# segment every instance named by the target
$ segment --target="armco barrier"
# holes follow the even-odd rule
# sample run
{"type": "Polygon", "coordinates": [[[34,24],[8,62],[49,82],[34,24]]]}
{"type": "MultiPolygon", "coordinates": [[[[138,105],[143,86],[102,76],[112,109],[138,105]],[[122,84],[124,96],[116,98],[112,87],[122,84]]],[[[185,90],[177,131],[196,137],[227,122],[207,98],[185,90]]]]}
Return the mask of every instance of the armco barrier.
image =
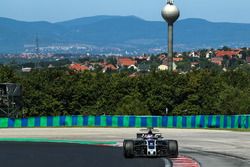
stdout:
{"type": "Polygon", "coordinates": [[[250,115],[236,115],[232,116],[220,115],[213,115],[209,116],[200,115],[196,116],[59,116],[37,117],[17,119],[5,118],[0,118],[0,128],[8,128],[41,127],[152,127],[175,128],[222,128],[229,129],[240,128],[244,128],[249,129],[250,115]]]}

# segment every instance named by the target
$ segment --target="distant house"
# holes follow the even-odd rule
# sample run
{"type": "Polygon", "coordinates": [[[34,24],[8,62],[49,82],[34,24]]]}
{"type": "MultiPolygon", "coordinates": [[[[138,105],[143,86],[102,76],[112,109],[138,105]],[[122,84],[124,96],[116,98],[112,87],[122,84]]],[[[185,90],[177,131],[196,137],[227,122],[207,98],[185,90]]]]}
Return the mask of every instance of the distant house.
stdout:
{"type": "Polygon", "coordinates": [[[132,65],[128,66],[128,69],[131,69],[138,70],[138,66],[137,68],[135,65],[132,65]]]}
{"type": "Polygon", "coordinates": [[[94,65],[90,64],[89,63],[88,68],[90,71],[94,71],[95,69],[94,65]]]}
{"type": "MultiPolygon", "coordinates": [[[[164,64],[163,64],[159,66],[158,65],[158,70],[162,71],[167,70],[168,70],[168,65],[164,64]]],[[[173,62],[173,70],[174,72],[177,68],[177,66],[175,62],[173,62]]]]}
{"type": "Polygon", "coordinates": [[[89,70],[89,68],[87,66],[76,63],[74,63],[70,65],[69,68],[69,69],[80,72],[83,71],[89,70]]]}
{"type": "Polygon", "coordinates": [[[168,70],[168,66],[167,65],[163,65],[163,64],[159,66],[158,65],[158,69],[161,71],[168,70]]]}
{"type": "Polygon", "coordinates": [[[250,57],[246,57],[246,61],[249,65],[250,63],[250,57]]]}
{"type": "Polygon", "coordinates": [[[210,50],[211,51],[206,52],[206,58],[208,59],[212,58],[213,54],[214,53],[210,50]]]}
{"type": "Polygon", "coordinates": [[[183,61],[183,58],[181,57],[174,57],[173,60],[175,62],[183,61]]]}
{"type": "Polygon", "coordinates": [[[215,53],[216,57],[221,57],[228,56],[230,59],[234,57],[235,56],[239,58],[242,58],[241,50],[235,50],[225,51],[221,50],[223,51],[216,51],[215,53]]]}
{"type": "Polygon", "coordinates": [[[54,68],[54,67],[51,63],[50,65],[49,63],[48,68],[54,68]]]}
{"type": "Polygon", "coordinates": [[[191,67],[194,68],[199,66],[201,64],[199,62],[195,61],[196,62],[191,62],[191,67]]]}
{"type": "Polygon", "coordinates": [[[211,62],[216,64],[220,66],[221,66],[223,61],[223,57],[213,57],[212,59],[211,57],[211,62]]]}
{"type": "Polygon", "coordinates": [[[150,61],[150,57],[148,56],[138,56],[140,57],[135,57],[135,59],[137,62],[139,64],[146,61],[150,61]]]}
{"type": "MultiPolygon", "coordinates": [[[[184,58],[182,57],[173,57],[173,70],[176,70],[177,67],[176,62],[179,62],[184,60],[184,58]]],[[[164,65],[168,66],[169,62],[167,56],[166,58],[162,60],[162,65],[164,65]]]]}
{"type": "Polygon", "coordinates": [[[177,58],[182,57],[184,56],[180,53],[179,53],[175,55],[177,58]]]}
{"type": "Polygon", "coordinates": [[[137,62],[136,60],[132,60],[131,58],[127,58],[121,57],[122,58],[118,58],[117,63],[118,66],[124,67],[128,67],[132,65],[136,66],[137,62]]]}
{"type": "Polygon", "coordinates": [[[113,64],[104,64],[103,67],[102,72],[103,70],[103,74],[104,73],[108,71],[116,71],[117,70],[117,66],[116,68],[113,64]]]}
{"type": "Polygon", "coordinates": [[[32,68],[28,67],[24,67],[26,68],[22,68],[22,72],[31,72],[32,68]]]}
{"type": "Polygon", "coordinates": [[[163,54],[162,54],[157,58],[162,61],[166,58],[167,58],[167,56],[163,54]]]}
{"type": "Polygon", "coordinates": [[[191,52],[189,55],[189,57],[195,57],[193,58],[197,57],[195,58],[200,58],[200,53],[198,52],[191,52]]]}

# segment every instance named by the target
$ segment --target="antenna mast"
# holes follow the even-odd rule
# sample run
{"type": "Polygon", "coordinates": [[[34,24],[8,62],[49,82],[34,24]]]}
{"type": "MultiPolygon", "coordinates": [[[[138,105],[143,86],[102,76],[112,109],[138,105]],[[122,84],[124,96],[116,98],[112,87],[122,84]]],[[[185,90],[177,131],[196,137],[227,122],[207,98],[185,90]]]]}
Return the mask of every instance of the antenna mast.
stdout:
{"type": "Polygon", "coordinates": [[[40,60],[40,54],[39,43],[39,39],[37,34],[36,33],[36,37],[35,41],[36,45],[35,52],[37,60],[35,63],[35,69],[39,68],[40,60]]]}
{"type": "Polygon", "coordinates": [[[36,40],[35,38],[36,46],[36,54],[38,57],[39,53],[39,42],[38,35],[36,35],[36,40]]]}

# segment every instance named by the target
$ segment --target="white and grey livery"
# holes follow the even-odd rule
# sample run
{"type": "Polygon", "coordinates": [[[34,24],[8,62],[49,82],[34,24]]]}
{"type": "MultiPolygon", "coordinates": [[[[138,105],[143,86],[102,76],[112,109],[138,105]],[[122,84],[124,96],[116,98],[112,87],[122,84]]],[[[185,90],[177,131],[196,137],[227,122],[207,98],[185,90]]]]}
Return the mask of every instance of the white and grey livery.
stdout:
{"type": "Polygon", "coordinates": [[[164,139],[160,133],[152,133],[157,130],[150,128],[149,130],[148,128],[146,133],[137,133],[137,138],[135,139],[125,139],[123,143],[124,155],[126,158],[141,157],[166,157],[177,158],[178,156],[178,142],[175,140],[168,140],[164,139]]]}

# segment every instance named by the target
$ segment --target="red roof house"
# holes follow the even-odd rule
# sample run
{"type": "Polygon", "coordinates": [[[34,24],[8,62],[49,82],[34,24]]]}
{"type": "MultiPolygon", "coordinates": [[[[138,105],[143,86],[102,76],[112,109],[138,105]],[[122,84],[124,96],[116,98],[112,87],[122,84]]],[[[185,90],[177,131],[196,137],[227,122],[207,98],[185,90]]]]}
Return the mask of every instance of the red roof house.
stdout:
{"type": "Polygon", "coordinates": [[[106,64],[104,67],[108,69],[114,70],[118,69],[112,64],[106,64]]]}
{"type": "Polygon", "coordinates": [[[211,62],[221,66],[223,61],[223,57],[213,57],[212,59],[211,57],[211,62]]]}
{"type": "Polygon", "coordinates": [[[133,65],[136,65],[137,63],[138,62],[129,58],[118,58],[117,63],[119,66],[126,67],[133,65]]]}
{"type": "Polygon", "coordinates": [[[241,50],[233,50],[229,51],[216,51],[215,55],[216,53],[216,57],[220,57],[229,56],[231,58],[234,56],[238,56],[240,54],[241,50]]]}
{"type": "Polygon", "coordinates": [[[86,66],[79,64],[75,63],[77,64],[71,64],[69,67],[69,69],[77,71],[81,72],[79,71],[85,71],[90,69],[86,66]]]}
{"type": "Polygon", "coordinates": [[[183,58],[181,57],[174,57],[173,60],[175,62],[183,61],[183,58]]]}
{"type": "Polygon", "coordinates": [[[114,71],[117,70],[117,66],[116,68],[113,64],[105,64],[103,67],[103,72],[106,72],[108,70],[114,71]]]}

